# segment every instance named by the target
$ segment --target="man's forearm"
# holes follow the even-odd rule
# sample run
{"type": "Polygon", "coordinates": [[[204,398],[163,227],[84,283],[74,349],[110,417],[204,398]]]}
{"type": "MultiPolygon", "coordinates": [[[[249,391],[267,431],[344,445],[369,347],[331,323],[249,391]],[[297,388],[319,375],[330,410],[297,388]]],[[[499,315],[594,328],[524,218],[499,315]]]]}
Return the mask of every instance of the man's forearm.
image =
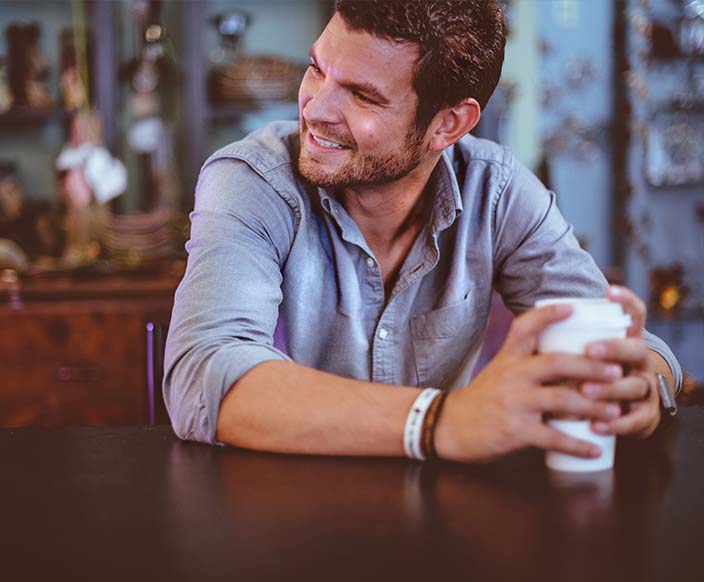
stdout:
{"type": "Polygon", "coordinates": [[[288,453],[395,456],[403,456],[403,431],[407,415],[420,390],[358,381],[337,376],[289,362],[269,361],[253,368],[237,382],[222,401],[218,417],[216,437],[219,442],[251,449],[288,453]]]}

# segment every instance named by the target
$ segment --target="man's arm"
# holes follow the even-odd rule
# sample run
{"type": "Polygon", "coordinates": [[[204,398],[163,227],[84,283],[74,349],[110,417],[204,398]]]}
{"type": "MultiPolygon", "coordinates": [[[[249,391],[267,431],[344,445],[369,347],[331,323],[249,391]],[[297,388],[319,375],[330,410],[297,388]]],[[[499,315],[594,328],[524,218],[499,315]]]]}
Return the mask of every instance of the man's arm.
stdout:
{"type": "MultiPolygon", "coordinates": [[[[289,362],[265,362],[253,368],[236,382],[222,401],[218,417],[216,438],[221,442],[252,449],[286,453],[397,456],[403,456],[403,431],[407,415],[420,390],[346,379],[289,362]]],[[[541,417],[547,412],[587,416],[605,421],[614,419],[621,411],[613,404],[591,400],[568,388],[544,385],[567,376],[598,381],[613,379],[620,369],[611,365],[572,355],[536,355],[537,337],[544,328],[568,314],[557,306],[528,312],[515,320],[506,343],[497,357],[471,385],[450,394],[438,423],[436,447],[440,457],[468,462],[485,461],[528,446],[535,446],[582,456],[595,456],[600,453],[592,445],[569,437],[545,425],[541,417]]]]}
{"type": "Polygon", "coordinates": [[[220,442],[251,449],[287,453],[391,456],[403,456],[403,432],[407,414],[421,390],[359,381],[341,377],[293,363],[270,361],[256,366],[241,378],[222,401],[218,418],[216,438],[220,442]]]}
{"type": "Polygon", "coordinates": [[[217,158],[205,164],[199,178],[191,221],[191,236],[186,247],[189,254],[186,272],[176,292],[165,352],[163,395],[174,430],[180,438],[212,443],[214,439],[220,402],[235,382],[251,369],[265,361],[291,359],[274,345],[273,338],[282,299],[282,268],[293,240],[295,225],[295,210],[260,176],[245,163],[237,160],[217,158]]]}
{"type": "Polygon", "coordinates": [[[607,434],[647,436],[655,430],[660,418],[656,389],[650,388],[650,398],[644,399],[649,385],[656,387],[655,371],[667,372],[675,391],[681,384],[682,376],[681,369],[674,355],[665,343],[645,329],[646,305],[627,288],[608,287],[605,279],[591,257],[581,249],[570,226],[564,219],[556,206],[554,194],[546,190],[533,174],[516,162],[514,175],[496,201],[496,245],[495,254],[498,273],[496,287],[513,313],[528,309],[539,299],[554,297],[598,297],[606,294],[609,299],[623,303],[625,311],[631,315],[633,322],[626,341],[614,341],[602,355],[591,353],[591,357],[623,364],[628,376],[608,384],[588,383],[582,386],[583,393],[591,398],[614,402],[627,402],[627,415],[607,423],[594,423],[593,430],[607,434]],[[655,352],[660,353],[669,365],[663,369],[655,352]]]}

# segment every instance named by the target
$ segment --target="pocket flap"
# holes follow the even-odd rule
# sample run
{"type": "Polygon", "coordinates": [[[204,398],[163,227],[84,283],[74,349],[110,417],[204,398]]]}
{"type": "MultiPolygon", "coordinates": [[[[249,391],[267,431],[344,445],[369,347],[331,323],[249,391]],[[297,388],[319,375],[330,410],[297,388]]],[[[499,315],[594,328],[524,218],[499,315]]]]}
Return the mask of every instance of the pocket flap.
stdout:
{"type": "Polygon", "coordinates": [[[469,325],[472,320],[471,313],[474,301],[474,294],[471,290],[460,303],[447,306],[413,317],[410,322],[412,335],[416,338],[421,339],[443,338],[469,335],[473,331],[469,325]]]}

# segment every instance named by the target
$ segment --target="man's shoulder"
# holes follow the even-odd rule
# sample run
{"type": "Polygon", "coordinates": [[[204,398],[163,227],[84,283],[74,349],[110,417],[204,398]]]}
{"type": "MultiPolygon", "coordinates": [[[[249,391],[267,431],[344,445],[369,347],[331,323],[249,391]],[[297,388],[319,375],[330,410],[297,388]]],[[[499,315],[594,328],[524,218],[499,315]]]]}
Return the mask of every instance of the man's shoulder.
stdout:
{"type": "Polygon", "coordinates": [[[212,154],[206,161],[204,166],[218,159],[235,159],[243,161],[259,174],[264,175],[277,168],[293,166],[294,157],[298,147],[298,123],[294,121],[278,121],[272,122],[248,135],[242,139],[224,146],[212,154]]]}
{"type": "Polygon", "coordinates": [[[271,123],[256,131],[251,133],[241,140],[230,144],[218,150],[207,159],[201,170],[201,179],[206,173],[216,177],[217,183],[230,185],[230,189],[223,189],[223,193],[230,192],[228,200],[237,200],[241,204],[243,195],[248,196],[253,191],[270,191],[289,205],[299,218],[302,202],[303,188],[299,183],[295,160],[297,156],[298,144],[298,124],[294,122],[277,121],[271,123]],[[235,162],[231,164],[222,163],[228,161],[235,162]]]}
{"type": "Polygon", "coordinates": [[[451,153],[451,157],[456,175],[462,174],[469,170],[477,174],[484,173],[496,179],[501,186],[499,190],[503,192],[507,184],[512,184],[520,190],[545,191],[544,186],[531,170],[520,161],[509,147],[484,138],[480,138],[467,134],[456,144],[451,153]]]}
{"type": "Polygon", "coordinates": [[[462,197],[463,205],[480,204],[487,200],[492,200],[491,207],[496,203],[510,182],[514,180],[517,167],[516,158],[508,147],[487,139],[476,137],[468,134],[446,151],[446,160],[450,163],[462,197]]]}
{"type": "Polygon", "coordinates": [[[499,144],[491,140],[467,134],[456,143],[454,150],[455,156],[459,156],[466,162],[475,161],[483,161],[493,163],[498,166],[510,168],[516,162],[511,151],[507,146],[499,144]]]}

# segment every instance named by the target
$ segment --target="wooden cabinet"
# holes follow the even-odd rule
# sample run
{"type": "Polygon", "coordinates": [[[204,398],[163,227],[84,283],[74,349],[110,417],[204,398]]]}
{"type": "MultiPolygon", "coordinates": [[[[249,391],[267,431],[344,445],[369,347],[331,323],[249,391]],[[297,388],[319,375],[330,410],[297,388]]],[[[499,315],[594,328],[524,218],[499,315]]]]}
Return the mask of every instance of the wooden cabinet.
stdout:
{"type": "Polygon", "coordinates": [[[163,359],[162,347],[169,321],[173,295],[178,278],[134,279],[112,277],[88,282],[64,280],[33,282],[0,291],[0,426],[82,426],[146,424],[168,422],[161,396],[161,382],[163,359]]]}

